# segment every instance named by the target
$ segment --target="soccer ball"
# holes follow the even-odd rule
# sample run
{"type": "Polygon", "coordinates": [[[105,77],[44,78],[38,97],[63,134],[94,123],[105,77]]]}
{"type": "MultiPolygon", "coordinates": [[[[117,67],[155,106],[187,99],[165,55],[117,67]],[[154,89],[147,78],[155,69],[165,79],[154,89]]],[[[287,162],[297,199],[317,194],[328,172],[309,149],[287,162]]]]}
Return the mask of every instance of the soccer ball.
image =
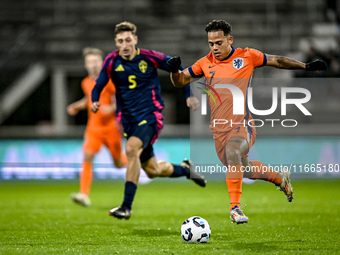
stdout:
{"type": "Polygon", "coordinates": [[[209,241],[211,234],[211,229],[209,223],[203,218],[198,216],[194,216],[189,218],[184,221],[181,227],[181,236],[183,240],[187,243],[205,243],[209,241]]]}

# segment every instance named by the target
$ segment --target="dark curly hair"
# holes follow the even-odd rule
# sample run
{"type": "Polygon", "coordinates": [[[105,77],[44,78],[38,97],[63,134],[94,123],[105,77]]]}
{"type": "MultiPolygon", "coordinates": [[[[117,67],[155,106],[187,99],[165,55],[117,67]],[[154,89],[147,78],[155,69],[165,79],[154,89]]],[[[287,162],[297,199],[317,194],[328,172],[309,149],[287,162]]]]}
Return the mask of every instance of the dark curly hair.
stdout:
{"type": "Polygon", "coordinates": [[[232,26],[227,22],[224,20],[213,20],[207,24],[205,30],[208,34],[208,32],[223,31],[225,36],[230,35],[232,30],[232,26]]]}

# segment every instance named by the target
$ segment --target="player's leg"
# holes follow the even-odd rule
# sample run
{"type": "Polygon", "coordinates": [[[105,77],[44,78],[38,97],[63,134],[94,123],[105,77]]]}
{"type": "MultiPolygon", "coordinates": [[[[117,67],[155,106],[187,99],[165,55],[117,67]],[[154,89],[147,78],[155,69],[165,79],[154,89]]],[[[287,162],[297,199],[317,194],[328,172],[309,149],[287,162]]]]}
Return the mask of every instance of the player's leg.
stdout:
{"type": "Polygon", "coordinates": [[[85,151],[84,156],[84,160],[82,165],[82,169],[80,173],[80,177],[79,181],[80,185],[80,192],[78,193],[72,193],[71,195],[71,199],[76,203],[80,205],[82,205],[86,207],[91,205],[91,202],[89,196],[93,177],[92,164],[95,154],[91,153],[86,153],[85,151]]]}
{"type": "Polygon", "coordinates": [[[125,188],[123,205],[131,209],[134,198],[137,188],[137,186],[140,174],[141,165],[139,157],[143,149],[143,142],[137,137],[133,136],[128,139],[128,140],[126,144],[125,149],[127,157],[127,166],[125,188]]]}
{"type": "Polygon", "coordinates": [[[165,177],[176,178],[184,176],[188,178],[188,179],[192,179],[195,183],[203,187],[206,185],[206,181],[202,175],[194,171],[194,167],[190,160],[185,160],[180,164],[175,164],[164,161],[157,161],[153,151],[153,147],[150,143],[143,151],[140,158],[142,163],[142,167],[145,171],[149,178],[161,177],[165,177]]]}
{"type": "Polygon", "coordinates": [[[122,205],[118,207],[111,209],[109,213],[110,215],[120,219],[124,218],[129,219],[131,215],[131,211],[132,205],[137,189],[138,180],[140,175],[141,164],[140,159],[140,155],[143,150],[143,142],[140,138],[135,136],[131,136],[127,141],[125,148],[127,159],[127,165],[126,178],[124,192],[124,199],[122,205]]]}
{"type": "Polygon", "coordinates": [[[127,167],[126,178],[126,182],[132,182],[137,185],[139,179],[141,166],[140,157],[141,152],[142,154],[143,148],[143,142],[138,137],[132,136],[127,141],[125,148],[127,159],[127,167]]]}
{"type": "Polygon", "coordinates": [[[288,202],[292,202],[293,196],[294,195],[293,190],[291,183],[290,171],[286,168],[279,172],[276,171],[259,161],[248,161],[248,158],[243,158],[243,164],[246,168],[248,170],[244,172],[244,177],[254,180],[262,180],[270,182],[276,185],[279,190],[283,191],[287,198],[288,202]]]}
{"type": "Polygon", "coordinates": [[[138,179],[139,179],[141,165],[140,156],[144,148],[149,144],[151,140],[154,135],[154,127],[149,125],[144,124],[144,125],[131,126],[127,125],[124,126],[124,130],[128,135],[129,137],[125,146],[125,150],[127,157],[127,164],[126,179],[124,193],[124,199],[122,205],[118,207],[111,209],[109,213],[110,215],[120,219],[124,218],[129,219],[131,215],[132,209],[131,211],[133,201],[137,190],[138,179]]]}
{"type": "Polygon", "coordinates": [[[128,131],[125,129],[126,133],[130,133],[125,149],[128,160],[124,195],[124,201],[122,205],[109,211],[111,215],[118,218],[130,219],[132,204],[137,188],[141,165],[141,161],[143,164],[143,168],[145,168],[147,173],[150,177],[163,176],[178,175],[173,177],[187,175],[188,171],[185,166],[169,165],[169,163],[162,163],[159,165],[155,158],[151,160],[154,156],[152,144],[157,138],[160,130],[156,123],[146,124],[147,122],[145,124],[134,127],[128,131]]]}
{"type": "Polygon", "coordinates": [[[242,192],[243,167],[242,162],[242,157],[248,152],[249,148],[250,148],[248,142],[253,134],[254,137],[256,134],[255,130],[253,130],[247,127],[238,126],[233,129],[227,133],[214,133],[215,145],[216,151],[219,158],[223,165],[228,167],[226,178],[226,184],[227,184],[230,201],[230,218],[232,222],[240,223],[244,223],[248,222],[248,218],[243,213],[240,208],[240,200],[242,192]]]}
{"type": "Polygon", "coordinates": [[[86,131],[85,135],[85,139],[83,144],[84,158],[80,175],[79,183],[80,185],[80,192],[71,194],[71,199],[78,204],[85,206],[90,206],[91,202],[89,197],[93,178],[93,160],[96,154],[100,149],[102,143],[99,137],[94,132],[86,131]]]}
{"type": "MultiPolygon", "coordinates": [[[[286,196],[288,201],[291,202],[293,198],[293,189],[291,184],[290,171],[286,168],[279,172],[274,171],[272,168],[266,166],[259,161],[248,161],[248,157],[247,153],[242,156],[242,163],[245,168],[244,177],[254,180],[260,179],[266,181],[271,182],[277,186],[281,191],[283,191],[286,196]]],[[[256,138],[256,131],[254,130],[253,134],[249,140],[249,150],[255,142],[256,138]]]]}
{"type": "Polygon", "coordinates": [[[114,164],[117,168],[121,168],[127,165],[127,157],[125,153],[123,152],[121,152],[119,158],[113,158],[114,162],[114,164]]]}
{"type": "MultiPolygon", "coordinates": [[[[163,161],[158,162],[155,156],[154,155],[141,164],[143,169],[146,173],[149,178],[164,177],[170,177],[174,171],[174,167],[171,163],[163,161]]],[[[180,175],[182,176],[186,175],[187,171],[186,170],[180,175]]]]}
{"type": "Polygon", "coordinates": [[[91,187],[93,178],[93,162],[95,155],[95,153],[93,152],[84,152],[84,161],[82,165],[82,170],[80,174],[80,192],[89,196],[90,194],[91,187]]]}
{"type": "Polygon", "coordinates": [[[111,131],[106,134],[104,138],[104,142],[110,152],[114,162],[114,165],[119,168],[123,167],[127,165],[127,158],[126,154],[122,151],[122,142],[121,135],[119,131],[115,129],[112,129],[111,131]]]}
{"type": "Polygon", "coordinates": [[[248,143],[246,139],[242,137],[234,136],[229,139],[229,140],[225,148],[226,158],[228,166],[228,170],[226,176],[226,181],[230,198],[230,209],[236,206],[240,207],[240,200],[242,192],[242,178],[243,180],[242,158],[243,154],[248,151],[248,143]]]}
{"type": "Polygon", "coordinates": [[[281,177],[279,173],[275,171],[271,168],[264,165],[264,164],[259,161],[248,161],[248,158],[243,158],[242,161],[243,165],[245,166],[244,177],[247,178],[254,180],[262,180],[270,182],[275,184],[276,186],[280,186],[281,182],[281,177]]]}
{"type": "Polygon", "coordinates": [[[232,136],[229,140],[225,148],[225,153],[228,164],[228,169],[226,177],[226,181],[228,189],[230,200],[230,217],[231,221],[240,224],[248,222],[248,217],[244,215],[240,207],[240,200],[242,192],[242,182],[243,176],[242,159],[243,155],[249,150],[248,142],[245,138],[236,136],[232,136]]]}

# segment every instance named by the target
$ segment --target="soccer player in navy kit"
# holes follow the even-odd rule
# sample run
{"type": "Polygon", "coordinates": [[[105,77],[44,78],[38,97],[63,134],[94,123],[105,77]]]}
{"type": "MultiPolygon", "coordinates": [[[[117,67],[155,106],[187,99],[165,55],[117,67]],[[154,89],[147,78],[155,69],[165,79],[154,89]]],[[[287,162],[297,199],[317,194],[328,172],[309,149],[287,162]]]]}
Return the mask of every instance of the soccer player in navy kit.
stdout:
{"type": "MultiPolygon", "coordinates": [[[[124,196],[124,200],[121,206],[111,209],[109,214],[117,218],[122,218],[129,219],[131,215],[131,207],[136,192],[141,167],[145,170],[146,174],[151,178],[158,177],[176,177],[185,176],[204,188],[206,182],[203,176],[195,172],[193,165],[190,160],[185,160],[179,165],[173,164],[163,161],[157,162],[153,150],[153,144],[157,139],[160,132],[163,126],[163,118],[162,111],[164,104],[160,94],[160,84],[157,72],[157,68],[170,72],[170,70],[166,63],[171,57],[159,52],[136,48],[138,39],[136,35],[136,26],[129,22],[123,22],[116,25],[115,32],[115,42],[118,50],[112,52],[106,57],[99,77],[95,86],[92,91],[92,111],[97,112],[100,106],[99,99],[101,91],[102,91],[110,78],[116,86],[117,118],[120,118],[124,128],[124,134],[127,138],[125,149],[128,160],[124,196]]],[[[190,88],[186,89],[187,105],[195,110],[199,107],[199,103],[197,99],[190,96],[190,88]]]]}

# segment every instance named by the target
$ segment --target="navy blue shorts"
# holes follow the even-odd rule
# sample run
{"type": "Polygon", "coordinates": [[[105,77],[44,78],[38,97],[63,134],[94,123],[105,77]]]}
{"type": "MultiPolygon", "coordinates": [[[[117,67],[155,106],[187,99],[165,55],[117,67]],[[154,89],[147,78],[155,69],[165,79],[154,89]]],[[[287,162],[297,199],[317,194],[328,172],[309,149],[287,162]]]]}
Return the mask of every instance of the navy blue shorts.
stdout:
{"type": "Polygon", "coordinates": [[[138,137],[143,143],[143,150],[140,156],[141,163],[143,163],[147,161],[154,156],[154,152],[153,147],[152,145],[157,137],[158,137],[160,130],[159,130],[156,122],[149,124],[148,123],[138,126],[140,125],[133,125],[135,126],[128,125],[124,125],[124,132],[126,133],[126,137],[128,140],[131,136],[138,137]]]}

